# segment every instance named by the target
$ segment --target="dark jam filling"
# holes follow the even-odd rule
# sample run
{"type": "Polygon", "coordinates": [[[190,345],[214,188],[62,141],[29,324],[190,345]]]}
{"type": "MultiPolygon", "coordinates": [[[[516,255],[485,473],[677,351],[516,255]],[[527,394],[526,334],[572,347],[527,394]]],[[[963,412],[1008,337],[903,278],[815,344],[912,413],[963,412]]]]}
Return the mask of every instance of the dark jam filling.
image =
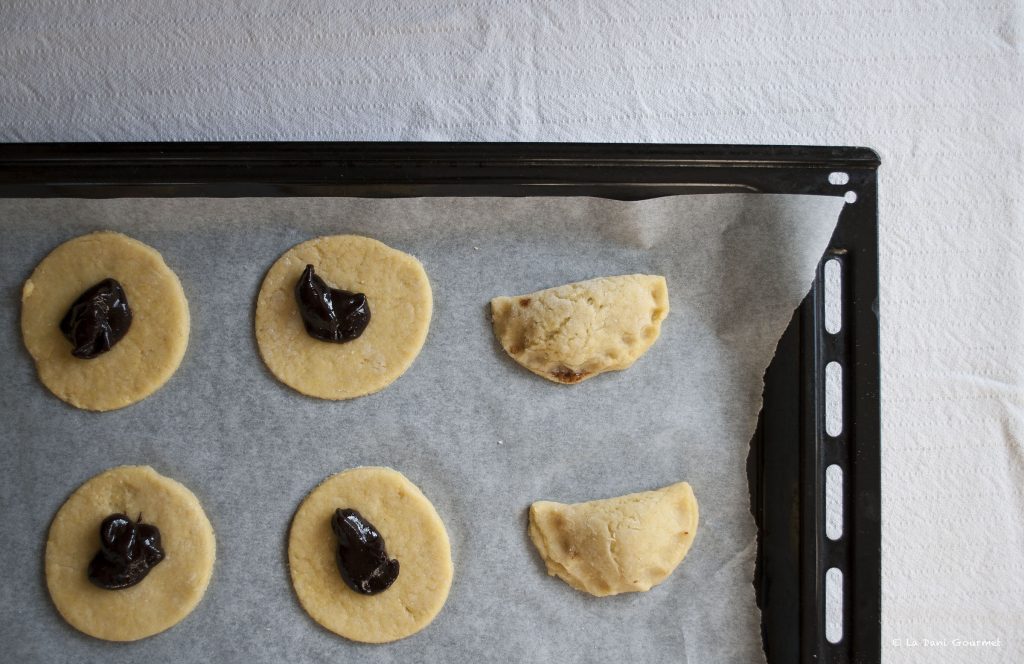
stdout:
{"type": "Polygon", "coordinates": [[[82,359],[92,359],[108,351],[125,336],[132,322],[132,312],[121,284],[115,279],[107,278],[88,289],[76,299],[60,322],[60,330],[73,346],[72,355],[82,359]]]}
{"type": "Polygon", "coordinates": [[[391,586],[399,574],[399,562],[388,557],[383,538],[374,526],[355,510],[349,509],[337,509],[332,518],[331,525],[338,542],[336,562],[342,578],[348,586],[358,593],[370,595],[382,592],[391,586]]]}
{"type": "Polygon", "coordinates": [[[365,294],[330,288],[322,279],[315,274],[313,265],[307,265],[295,287],[295,294],[301,316],[307,333],[316,339],[337,343],[344,343],[359,338],[370,322],[371,315],[365,294]]]}
{"type": "Polygon", "coordinates": [[[136,523],[123,514],[112,514],[103,521],[100,527],[100,550],[90,562],[87,573],[90,581],[98,587],[111,590],[127,588],[141,582],[152,568],[163,560],[165,554],[161,546],[160,532],[155,525],[141,523],[141,513],[136,523]]]}

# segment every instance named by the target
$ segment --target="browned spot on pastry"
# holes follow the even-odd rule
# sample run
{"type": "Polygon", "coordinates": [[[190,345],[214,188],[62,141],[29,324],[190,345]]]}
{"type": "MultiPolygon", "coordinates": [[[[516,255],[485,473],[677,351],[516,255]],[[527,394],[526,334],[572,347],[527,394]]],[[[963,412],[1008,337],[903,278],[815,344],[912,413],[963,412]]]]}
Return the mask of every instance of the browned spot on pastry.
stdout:
{"type": "Polygon", "coordinates": [[[512,345],[514,346],[510,346],[508,350],[511,355],[517,355],[522,353],[524,349],[522,346],[516,345],[512,345]]]}
{"type": "Polygon", "coordinates": [[[591,372],[585,371],[577,372],[565,367],[562,367],[551,372],[552,377],[561,382],[570,384],[579,382],[591,374],[591,372]]]}
{"type": "Polygon", "coordinates": [[[519,299],[519,305],[523,307],[527,307],[531,302],[531,298],[528,297],[524,297],[519,299]]]}

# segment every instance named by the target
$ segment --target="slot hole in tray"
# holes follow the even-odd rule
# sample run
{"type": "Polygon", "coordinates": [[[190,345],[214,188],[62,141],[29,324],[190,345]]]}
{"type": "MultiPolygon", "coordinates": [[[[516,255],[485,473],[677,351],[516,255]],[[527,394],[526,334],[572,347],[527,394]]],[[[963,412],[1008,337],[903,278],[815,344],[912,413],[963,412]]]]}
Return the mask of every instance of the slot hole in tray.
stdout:
{"type": "Polygon", "coordinates": [[[825,475],[825,522],[826,536],[833,541],[840,539],[843,533],[843,471],[837,464],[831,464],[826,468],[825,475]]]}
{"type": "Polygon", "coordinates": [[[839,260],[834,258],[826,261],[823,269],[824,277],[824,323],[826,331],[830,334],[837,334],[842,328],[842,303],[841,299],[842,283],[841,264],[839,260]]]}
{"type": "Polygon", "coordinates": [[[841,435],[843,428],[843,403],[842,367],[838,362],[832,361],[825,366],[825,427],[827,435],[834,437],[841,435]]]}
{"type": "Polygon", "coordinates": [[[834,567],[827,570],[825,577],[825,635],[828,642],[835,645],[843,640],[843,572],[839,569],[834,567]]]}

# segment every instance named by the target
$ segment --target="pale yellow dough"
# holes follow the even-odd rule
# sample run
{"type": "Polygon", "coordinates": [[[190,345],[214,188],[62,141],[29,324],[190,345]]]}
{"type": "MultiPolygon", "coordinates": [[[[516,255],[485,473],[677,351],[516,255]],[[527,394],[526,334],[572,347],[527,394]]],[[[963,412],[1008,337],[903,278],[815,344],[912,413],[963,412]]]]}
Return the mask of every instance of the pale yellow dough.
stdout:
{"type": "Polygon", "coordinates": [[[629,368],[659,337],[661,322],[670,311],[665,277],[636,274],[593,279],[513,297],[496,297],[491,302],[493,329],[504,349],[515,361],[536,374],[555,382],[568,384],[577,383],[604,372],[629,368]]]}
{"type": "Polygon", "coordinates": [[[189,310],[181,283],[156,250],[136,240],[116,232],[98,232],[74,238],[60,245],[39,263],[23,287],[21,324],[24,342],[35,362],[40,379],[47,388],[62,400],[82,409],[104,411],[125,407],[147,397],[166,383],[181,363],[189,338],[189,310]],[[60,333],[59,324],[71,305],[84,291],[110,276],[122,284],[134,318],[127,333],[111,350],[93,359],[80,359],[73,356],[71,343],[60,333]]]}
{"type": "Polygon", "coordinates": [[[351,640],[370,643],[384,643],[408,637],[426,627],[441,610],[448,596],[453,574],[449,539],[443,523],[433,506],[416,485],[394,469],[379,467],[358,467],[331,476],[309,494],[298,509],[291,526],[288,551],[292,582],[300,603],[314,620],[329,630],[351,640]],[[399,562],[399,575],[391,587],[376,595],[362,595],[352,590],[343,582],[335,561],[337,542],[329,524],[332,516],[339,507],[355,509],[374,525],[382,535],[389,556],[399,562]]]}
{"type": "Polygon", "coordinates": [[[432,314],[432,293],[426,273],[416,258],[370,238],[350,235],[317,238],[297,245],[281,256],[268,271],[258,296],[255,320],[256,336],[262,358],[270,370],[282,382],[305,395],[334,400],[355,398],[376,392],[388,386],[411,366],[425,342],[432,314]],[[306,264],[313,264],[316,273],[331,287],[366,294],[371,314],[370,323],[358,339],[340,344],[316,340],[305,331],[293,290],[306,264]]]}
{"type": "Polygon", "coordinates": [[[58,511],[50,527],[45,556],[45,570],[48,589],[56,608],[68,623],[90,636],[111,641],[135,641],[167,630],[185,618],[201,601],[211,578],[215,556],[215,539],[212,527],[195,495],[179,482],[162,476],[148,466],[123,466],[110,469],[90,479],[73,493],[58,511]],[[100,548],[99,529],[103,519],[115,513],[124,513],[134,520],[141,514],[143,521],[159,528],[165,557],[136,585],[121,590],[106,590],[93,585],[87,578],[87,567],[100,548]]]}
{"type": "Polygon", "coordinates": [[[550,575],[557,576],[574,588],[599,597],[634,591],[646,591],[665,580],[686,556],[694,539],[698,524],[698,504],[689,483],[681,482],[657,490],[575,504],[567,504],[545,501],[534,502],[530,509],[529,535],[544,561],[550,575]]]}

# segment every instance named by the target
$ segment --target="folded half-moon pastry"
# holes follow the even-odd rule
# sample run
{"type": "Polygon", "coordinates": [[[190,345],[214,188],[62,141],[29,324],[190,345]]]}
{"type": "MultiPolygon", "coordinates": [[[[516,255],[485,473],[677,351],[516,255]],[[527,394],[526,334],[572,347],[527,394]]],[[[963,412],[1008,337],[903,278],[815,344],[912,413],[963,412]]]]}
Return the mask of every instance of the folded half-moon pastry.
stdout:
{"type": "Polygon", "coordinates": [[[521,365],[540,376],[559,383],[577,383],[603,372],[626,369],[649,348],[659,336],[661,322],[670,311],[665,277],[636,274],[592,279],[514,297],[495,297],[491,302],[493,330],[506,352],[521,365]]]}
{"type": "Polygon", "coordinates": [[[574,588],[599,597],[634,591],[646,591],[665,580],[686,556],[694,539],[698,524],[698,505],[690,484],[681,482],[657,490],[575,504],[539,501],[532,504],[529,516],[529,535],[544,561],[550,575],[557,576],[574,588]]]}

